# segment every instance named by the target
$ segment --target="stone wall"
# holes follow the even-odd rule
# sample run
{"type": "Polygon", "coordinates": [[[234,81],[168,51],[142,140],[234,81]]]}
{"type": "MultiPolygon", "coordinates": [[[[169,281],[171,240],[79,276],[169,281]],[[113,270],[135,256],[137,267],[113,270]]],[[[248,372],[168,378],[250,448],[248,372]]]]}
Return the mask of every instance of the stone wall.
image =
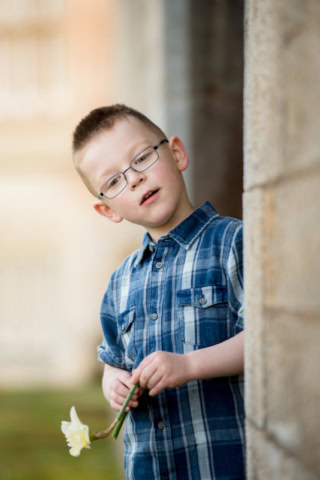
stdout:
{"type": "Polygon", "coordinates": [[[316,0],[297,1],[259,0],[247,0],[246,9],[245,94],[245,182],[244,205],[245,236],[246,346],[246,392],[248,447],[248,479],[314,480],[320,477],[320,414],[319,354],[320,350],[320,302],[319,289],[320,267],[320,234],[319,221],[320,187],[319,121],[320,109],[320,58],[318,53],[320,42],[320,3],[316,0]]]}

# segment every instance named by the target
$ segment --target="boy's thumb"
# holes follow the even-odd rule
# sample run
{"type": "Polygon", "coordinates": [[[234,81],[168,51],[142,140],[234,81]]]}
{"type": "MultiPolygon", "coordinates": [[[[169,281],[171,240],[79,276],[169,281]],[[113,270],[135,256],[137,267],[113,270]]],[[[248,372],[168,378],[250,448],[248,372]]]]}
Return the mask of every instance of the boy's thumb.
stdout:
{"type": "Polygon", "coordinates": [[[132,373],[131,379],[130,379],[132,384],[136,384],[138,380],[138,377],[137,370],[133,370],[132,373]]]}

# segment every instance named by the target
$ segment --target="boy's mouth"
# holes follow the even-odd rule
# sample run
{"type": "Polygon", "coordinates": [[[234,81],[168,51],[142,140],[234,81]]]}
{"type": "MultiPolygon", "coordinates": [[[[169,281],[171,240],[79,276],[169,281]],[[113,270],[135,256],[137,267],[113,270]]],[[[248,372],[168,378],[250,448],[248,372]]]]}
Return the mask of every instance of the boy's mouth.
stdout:
{"type": "Polygon", "coordinates": [[[155,189],[157,190],[150,190],[144,194],[141,200],[140,205],[144,204],[145,202],[159,191],[159,189],[155,189]]]}

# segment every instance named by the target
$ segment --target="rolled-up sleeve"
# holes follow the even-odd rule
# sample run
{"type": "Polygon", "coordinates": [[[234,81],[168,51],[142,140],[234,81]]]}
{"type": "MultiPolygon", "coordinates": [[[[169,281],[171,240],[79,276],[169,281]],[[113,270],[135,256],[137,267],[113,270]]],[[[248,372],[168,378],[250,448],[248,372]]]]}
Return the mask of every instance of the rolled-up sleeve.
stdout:
{"type": "Polygon", "coordinates": [[[114,298],[113,278],[111,278],[108,288],[105,294],[101,305],[100,316],[101,323],[103,334],[103,338],[102,342],[98,347],[98,359],[107,364],[119,368],[125,368],[125,356],[121,336],[118,330],[118,326],[116,312],[114,306],[114,298]]]}

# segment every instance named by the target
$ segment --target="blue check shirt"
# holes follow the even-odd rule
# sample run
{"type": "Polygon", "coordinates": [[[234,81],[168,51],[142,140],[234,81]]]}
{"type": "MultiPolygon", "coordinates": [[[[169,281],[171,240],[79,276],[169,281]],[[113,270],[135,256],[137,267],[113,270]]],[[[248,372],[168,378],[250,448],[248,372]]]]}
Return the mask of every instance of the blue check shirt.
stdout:
{"type": "MultiPolygon", "coordinates": [[[[145,233],[142,248],[127,258],[112,276],[101,307],[101,320],[104,337],[102,344],[98,347],[99,359],[112,366],[130,371],[138,366],[142,359],[154,351],[160,350],[182,354],[223,342],[243,330],[243,296],[242,223],[238,220],[220,216],[208,201],[167,235],[154,244],[149,235],[145,233]]],[[[245,468],[244,381],[241,375],[189,382],[183,387],[165,389],[155,397],[151,397],[145,392],[139,402],[139,407],[131,410],[127,417],[124,440],[126,478],[132,480],[150,479],[191,480],[233,480],[245,478],[245,468]]]]}

